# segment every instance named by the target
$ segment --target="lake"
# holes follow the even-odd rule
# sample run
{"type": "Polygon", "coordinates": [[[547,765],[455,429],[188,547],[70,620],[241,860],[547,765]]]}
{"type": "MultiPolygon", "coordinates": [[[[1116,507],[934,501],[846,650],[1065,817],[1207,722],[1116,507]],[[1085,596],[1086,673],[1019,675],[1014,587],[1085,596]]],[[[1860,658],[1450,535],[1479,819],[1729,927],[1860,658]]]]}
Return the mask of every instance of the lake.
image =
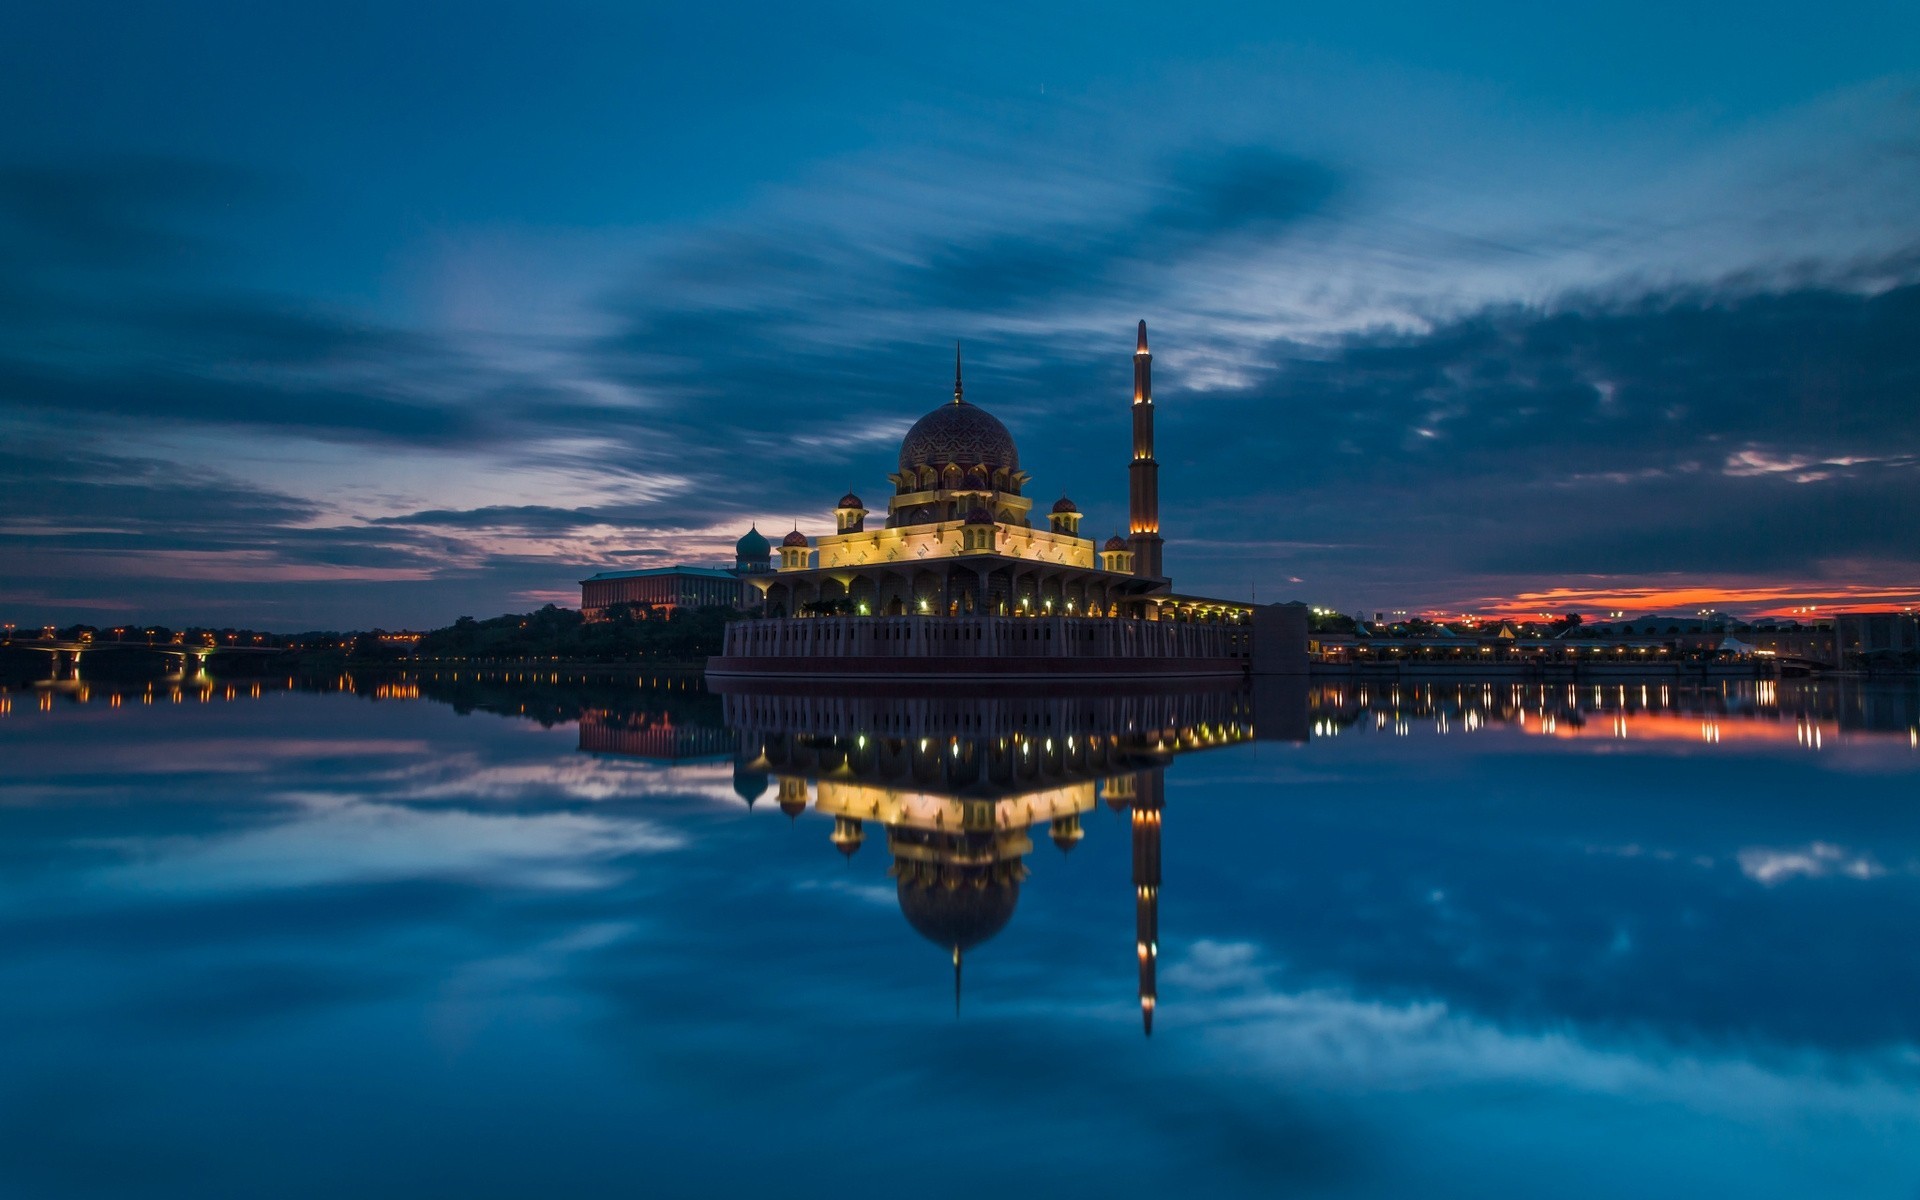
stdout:
{"type": "Polygon", "coordinates": [[[945,1196],[1889,1196],[1920,1191],[1920,683],[1901,681],[1368,682],[1065,695],[774,691],[712,695],[696,677],[447,672],[359,679],[45,685],[0,694],[0,1194],[11,1198],[630,1195],[945,1196]]]}

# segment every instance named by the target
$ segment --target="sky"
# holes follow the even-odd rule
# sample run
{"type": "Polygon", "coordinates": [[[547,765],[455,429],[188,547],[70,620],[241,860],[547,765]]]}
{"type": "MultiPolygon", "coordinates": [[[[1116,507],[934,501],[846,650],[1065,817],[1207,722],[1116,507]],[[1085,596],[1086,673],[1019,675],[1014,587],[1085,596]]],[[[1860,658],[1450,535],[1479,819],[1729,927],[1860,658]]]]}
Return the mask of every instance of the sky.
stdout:
{"type": "Polygon", "coordinates": [[[948,394],[952,344],[966,345],[968,396],[1010,426],[1039,503],[1068,493],[1099,537],[1124,527],[1133,323],[1152,332],[1167,568],[1182,592],[1373,610],[1494,611],[1895,606],[1920,602],[1920,16],[1911,4],[1480,4],[1463,14],[1421,5],[660,6],[641,4],[96,5],[8,6],[0,53],[0,143],[0,619],[21,623],[200,621],[271,628],[412,627],[578,600],[577,580],[598,570],[728,560],[742,530],[830,532],[830,505],[850,487],[878,506],[901,433],[948,394]]]}

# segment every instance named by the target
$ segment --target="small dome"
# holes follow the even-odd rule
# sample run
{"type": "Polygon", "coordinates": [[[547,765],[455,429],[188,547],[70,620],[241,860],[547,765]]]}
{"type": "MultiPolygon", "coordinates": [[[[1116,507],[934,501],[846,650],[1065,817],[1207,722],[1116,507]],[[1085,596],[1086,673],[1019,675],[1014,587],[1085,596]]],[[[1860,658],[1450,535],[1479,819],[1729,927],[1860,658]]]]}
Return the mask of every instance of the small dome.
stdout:
{"type": "Polygon", "coordinates": [[[964,520],[965,524],[995,524],[995,517],[990,511],[982,507],[975,507],[966,514],[964,520]]]}
{"type": "Polygon", "coordinates": [[[1122,551],[1127,550],[1129,546],[1126,540],[1115,534],[1107,540],[1104,545],[1104,550],[1109,551],[1122,551]]]}
{"type": "Polygon", "coordinates": [[[1071,514],[1079,511],[1072,501],[1063,495],[1060,500],[1056,501],[1052,508],[1052,512],[1056,514],[1071,514]]]}
{"type": "Polygon", "coordinates": [[[1052,842],[1064,853],[1069,852],[1085,836],[1078,814],[1055,818],[1049,825],[1049,832],[1052,842]]]}
{"type": "Polygon", "coordinates": [[[865,509],[864,504],[858,496],[850,492],[841,498],[837,506],[841,509],[865,509]]]}
{"type": "Polygon", "coordinates": [[[809,546],[809,541],[806,535],[796,529],[784,537],[782,545],[788,548],[804,548],[809,546]]]}
{"type": "Polygon", "coordinates": [[[736,765],[733,775],[733,791],[750,807],[767,792],[770,782],[767,774],[747,771],[736,765]]]}
{"type": "Polygon", "coordinates": [[[736,542],[736,558],[743,560],[764,560],[770,556],[772,548],[770,543],[757,529],[757,525],[752,528],[736,542]]]}
{"type": "Polygon", "coordinates": [[[860,848],[864,841],[864,830],[860,820],[839,815],[835,820],[834,828],[829,840],[843,855],[850,859],[860,848]]]}

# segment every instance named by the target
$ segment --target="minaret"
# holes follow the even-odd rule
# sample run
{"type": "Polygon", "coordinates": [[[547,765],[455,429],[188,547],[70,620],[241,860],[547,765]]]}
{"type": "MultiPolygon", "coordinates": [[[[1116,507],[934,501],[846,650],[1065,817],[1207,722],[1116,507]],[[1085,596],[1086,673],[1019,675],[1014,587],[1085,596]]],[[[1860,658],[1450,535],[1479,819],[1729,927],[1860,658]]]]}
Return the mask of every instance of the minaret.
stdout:
{"type": "Polygon", "coordinates": [[[1159,529],[1157,465],[1154,456],[1153,427],[1153,404],[1151,392],[1151,355],[1148,347],[1146,326],[1143,319],[1139,324],[1137,346],[1134,358],[1133,451],[1129,469],[1130,509],[1130,544],[1133,551],[1133,572],[1137,577],[1162,578],[1162,542],[1159,529]]]}
{"type": "Polygon", "coordinates": [[[1157,995],[1158,892],[1161,880],[1161,825],[1164,779],[1163,769],[1157,767],[1138,774],[1138,791],[1133,802],[1131,814],[1133,877],[1136,890],[1136,930],[1139,967],[1139,997],[1145,1034],[1150,1038],[1157,995]]]}

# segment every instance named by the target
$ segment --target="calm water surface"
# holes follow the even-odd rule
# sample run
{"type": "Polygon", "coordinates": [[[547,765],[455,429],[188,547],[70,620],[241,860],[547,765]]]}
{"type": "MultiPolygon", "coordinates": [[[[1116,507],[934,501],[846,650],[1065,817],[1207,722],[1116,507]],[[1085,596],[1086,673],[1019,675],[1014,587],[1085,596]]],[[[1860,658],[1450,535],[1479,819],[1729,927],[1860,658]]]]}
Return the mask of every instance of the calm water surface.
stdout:
{"type": "Polygon", "coordinates": [[[706,695],[695,681],[531,681],[471,675],[296,689],[275,683],[12,691],[0,699],[0,1196],[701,1196],[768,1188],[781,1195],[1894,1196],[1920,1195],[1920,695],[1915,684],[1331,685],[1293,691],[1063,697],[706,695]]]}

